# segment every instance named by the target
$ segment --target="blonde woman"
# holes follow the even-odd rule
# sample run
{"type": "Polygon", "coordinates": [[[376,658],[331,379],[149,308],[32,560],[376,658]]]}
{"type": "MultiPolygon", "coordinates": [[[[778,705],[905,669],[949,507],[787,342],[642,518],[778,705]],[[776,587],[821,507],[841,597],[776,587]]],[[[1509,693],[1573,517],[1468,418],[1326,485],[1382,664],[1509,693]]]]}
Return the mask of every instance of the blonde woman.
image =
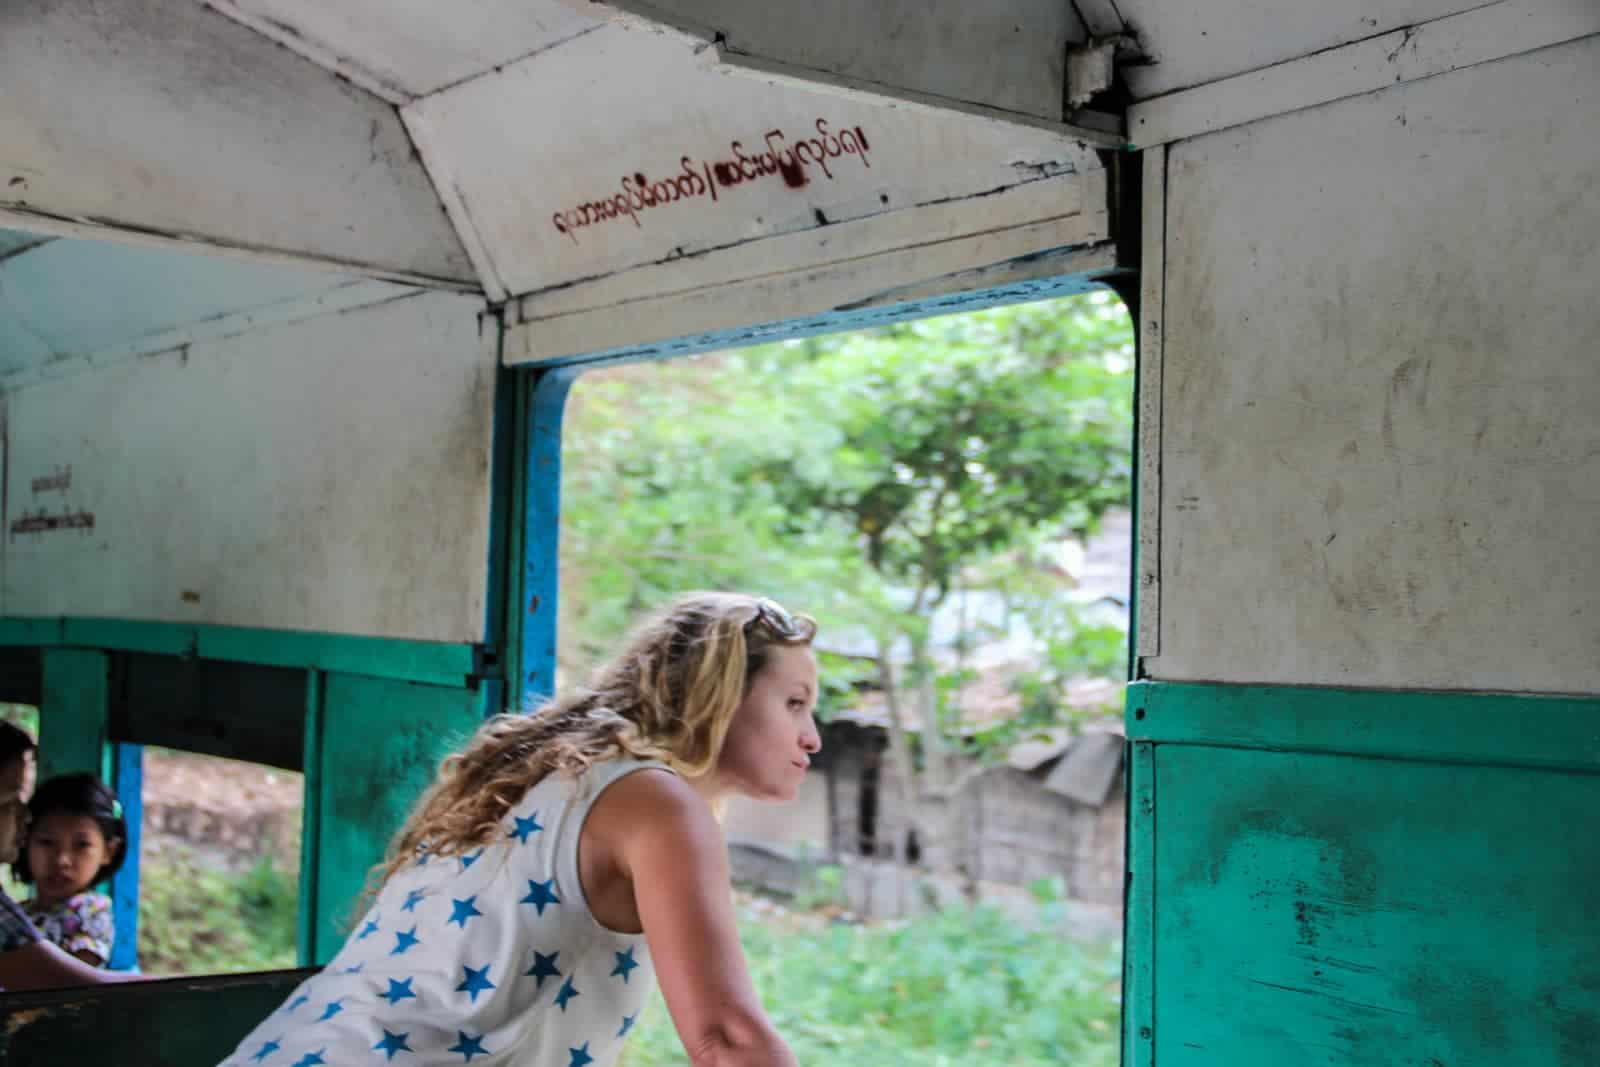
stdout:
{"type": "Polygon", "coordinates": [[[355,1064],[606,1067],[614,1062],[656,979],[690,1059],[698,1067],[782,1067],[797,1062],[762,1011],[736,934],[725,849],[714,810],[731,793],[780,802],[793,798],[820,743],[812,715],[818,687],[811,619],[790,614],[771,600],[738,594],[701,593],[684,596],[645,624],[589,684],[526,716],[500,716],[486,723],[462,751],[448,758],[393,843],[374,902],[336,957],[255,1029],[225,1063],[227,1067],[312,1067],[355,1064]]]}

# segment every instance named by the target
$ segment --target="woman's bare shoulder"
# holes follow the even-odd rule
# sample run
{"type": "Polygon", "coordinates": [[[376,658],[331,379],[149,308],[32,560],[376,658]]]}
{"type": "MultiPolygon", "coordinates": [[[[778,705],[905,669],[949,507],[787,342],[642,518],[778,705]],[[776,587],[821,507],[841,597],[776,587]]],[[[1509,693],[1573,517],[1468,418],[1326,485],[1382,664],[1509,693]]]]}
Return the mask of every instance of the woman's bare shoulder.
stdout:
{"type": "Polygon", "coordinates": [[[636,824],[643,823],[659,828],[662,824],[683,823],[688,826],[717,825],[711,809],[690,784],[675,773],[662,767],[646,767],[625,775],[608,786],[596,801],[590,816],[636,824]]]}
{"type": "Polygon", "coordinates": [[[721,826],[707,801],[685,779],[663,768],[647,768],[632,772],[612,783],[596,801],[585,827],[585,843],[601,850],[623,870],[669,861],[669,857],[700,863],[724,852],[721,826]]]}

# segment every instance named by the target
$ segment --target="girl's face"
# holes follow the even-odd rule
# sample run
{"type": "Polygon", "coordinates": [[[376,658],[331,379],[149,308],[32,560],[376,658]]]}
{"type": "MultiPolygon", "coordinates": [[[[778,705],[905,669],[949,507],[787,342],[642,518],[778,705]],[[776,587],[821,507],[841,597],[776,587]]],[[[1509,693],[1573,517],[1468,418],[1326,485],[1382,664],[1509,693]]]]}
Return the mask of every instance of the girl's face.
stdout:
{"type": "Polygon", "coordinates": [[[45,815],[33,823],[28,836],[28,864],[34,878],[39,897],[46,905],[55,903],[89,889],[97,872],[112,858],[113,843],[107,841],[98,823],[93,817],[55,813],[45,815]]]}
{"type": "Polygon", "coordinates": [[[751,682],[749,690],[731,722],[715,773],[723,790],[736,792],[760,800],[788,801],[796,796],[812,756],[821,746],[813,715],[817,692],[817,664],[811,649],[805,646],[773,647],[766,663],[751,682]]]}

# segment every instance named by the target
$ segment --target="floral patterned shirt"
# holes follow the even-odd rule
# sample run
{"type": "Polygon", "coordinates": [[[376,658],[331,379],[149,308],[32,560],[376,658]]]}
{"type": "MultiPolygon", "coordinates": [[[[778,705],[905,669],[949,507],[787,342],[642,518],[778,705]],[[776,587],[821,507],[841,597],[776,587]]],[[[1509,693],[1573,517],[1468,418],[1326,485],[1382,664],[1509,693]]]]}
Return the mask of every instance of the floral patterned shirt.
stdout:
{"type": "Polygon", "coordinates": [[[28,901],[23,908],[44,939],[75,955],[85,951],[99,957],[99,965],[103,967],[110,957],[114,938],[114,927],[111,899],[103,893],[84,892],[58,902],[52,906],[43,905],[37,899],[28,901]]]}

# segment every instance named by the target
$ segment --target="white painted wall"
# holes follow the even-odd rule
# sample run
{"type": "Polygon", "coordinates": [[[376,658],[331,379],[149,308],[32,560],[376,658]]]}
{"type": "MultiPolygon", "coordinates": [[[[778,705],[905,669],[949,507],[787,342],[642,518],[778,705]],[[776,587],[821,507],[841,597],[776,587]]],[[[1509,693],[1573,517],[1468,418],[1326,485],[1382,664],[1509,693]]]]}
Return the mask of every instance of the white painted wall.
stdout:
{"type": "Polygon", "coordinates": [[[1594,559],[1600,524],[1600,274],[1594,254],[1600,235],[1600,38],[1590,38],[1171,145],[1167,167],[1160,507],[1160,653],[1146,664],[1157,679],[1600,693],[1600,570],[1594,559]]]}
{"type": "Polygon", "coordinates": [[[3,609],[6,616],[72,616],[221,624],[459,642],[482,640],[487,577],[490,436],[495,350],[494,331],[479,328],[476,298],[429,293],[172,350],[5,394],[7,436],[3,609]],[[92,527],[25,531],[53,518],[92,516],[92,527]],[[33,485],[71,468],[67,488],[33,485]]]}

